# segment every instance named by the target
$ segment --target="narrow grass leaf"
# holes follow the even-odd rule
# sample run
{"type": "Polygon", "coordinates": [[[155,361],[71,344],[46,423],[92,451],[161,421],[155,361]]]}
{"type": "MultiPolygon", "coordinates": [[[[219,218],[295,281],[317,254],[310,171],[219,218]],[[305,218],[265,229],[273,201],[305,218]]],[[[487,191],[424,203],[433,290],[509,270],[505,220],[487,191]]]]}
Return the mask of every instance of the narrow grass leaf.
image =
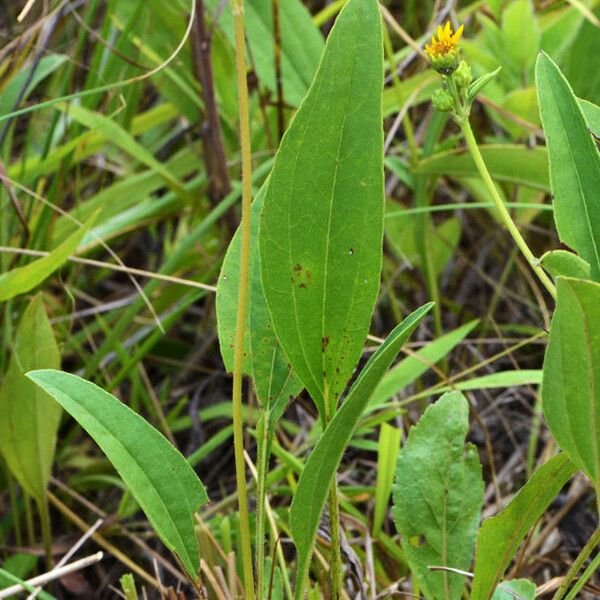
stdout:
{"type": "Polygon", "coordinates": [[[380,428],[378,444],[377,475],[375,491],[375,506],[372,531],[374,539],[378,537],[386,514],[393,483],[396,462],[399,451],[402,434],[402,430],[387,423],[382,423],[380,428]]]}
{"type": "Polygon", "coordinates": [[[588,129],[586,121],[578,102],[569,84],[555,63],[544,53],[540,53],[536,66],[536,77],[541,118],[546,138],[550,164],[550,173],[556,225],[561,241],[575,250],[581,258],[590,264],[592,278],[600,281],[600,198],[597,193],[600,188],[600,155],[588,129]]]}
{"type": "Polygon", "coordinates": [[[65,262],[70,256],[74,254],[83,238],[95,220],[94,214],[85,224],[67,238],[48,255],[42,258],[38,259],[23,267],[18,267],[0,275],[0,301],[5,301],[16,296],[29,292],[40,284],[65,262]]]}
{"type": "Polygon", "coordinates": [[[24,312],[16,332],[11,359],[0,389],[0,452],[20,485],[39,503],[43,501],[52,466],[56,442],[56,436],[62,411],[50,396],[26,378],[25,373],[33,369],[60,367],[60,353],[47,317],[41,295],[37,295],[30,303],[24,312]]]}
{"type": "Polygon", "coordinates": [[[573,462],[588,475],[598,491],[600,490],[600,284],[572,278],[558,277],[557,282],[557,303],[551,326],[549,341],[544,360],[542,391],[543,408],[550,430],[563,450],[569,454],[573,462]]]}
{"type": "Polygon", "coordinates": [[[141,163],[157,172],[165,181],[180,197],[193,204],[194,198],[185,188],[182,182],[173,175],[171,171],[167,168],[157,159],[126,130],[109,117],[85,108],[76,104],[72,103],[68,105],[60,105],[66,114],[79,123],[90,129],[101,133],[111,143],[115,145],[141,163]]]}
{"type": "Polygon", "coordinates": [[[407,442],[401,450],[397,461],[393,512],[397,530],[402,536],[402,546],[415,577],[428,600],[457,600],[461,598],[465,587],[465,577],[445,570],[433,571],[430,566],[443,566],[467,571],[471,563],[476,532],[482,507],[484,486],[476,446],[464,443],[469,427],[468,417],[469,411],[468,401],[458,392],[449,392],[428,408],[415,426],[411,428],[407,442]]]}
{"type": "Polygon", "coordinates": [[[413,312],[391,332],[384,343],[370,359],[351,388],[346,398],[326,429],[310,456],[299,479],[290,510],[290,526],[298,554],[298,563],[296,599],[302,598],[303,583],[308,572],[310,557],[314,547],[318,525],[328,492],[344,452],[373,391],[407,339],[432,307],[431,302],[413,312]]]}
{"type": "Polygon", "coordinates": [[[0,115],[4,115],[10,113],[14,108],[22,90],[26,86],[24,95],[21,99],[21,102],[25,101],[36,87],[40,83],[49,76],[67,61],[67,55],[51,54],[41,58],[35,70],[32,70],[32,66],[27,62],[19,73],[10,79],[6,86],[0,86],[0,115]]]}
{"type": "Polygon", "coordinates": [[[339,15],[329,37],[315,80],[282,141],[266,191],[259,239],[263,287],[277,337],[290,362],[315,402],[322,417],[333,410],[359,359],[367,333],[380,282],[384,209],[381,95],[383,71],[381,18],[376,0],[350,0],[339,15]]]}
{"type": "Polygon", "coordinates": [[[443,358],[473,330],[478,324],[479,320],[474,320],[432,341],[424,347],[401,361],[385,375],[373,394],[369,403],[369,409],[378,407],[417,379],[443,358]]]}
{"type": "Polygon", "coordinates": [[[472,597],[478,600],[488,600],[492,595],[496,587],[530,528],[536,523],[570,477],[577,469],[564,452],[555,456],[539,468],[515,496],[502,512],[484,522],[478,534],[472,590],[472,597]]]}
{"type": "MultiPolygon", "coordinates": [[[[253,377],[254,386],[259,402],[267,410],[275,406],[285,407],[290,397],[298,394],[303,386],[295,375],[276,338],[261,284],[258,244],[259,216],[263,206],[265,185],[254,200],[252,207],[248,318],[244,343],[244,373],[253,377]]],[[[233,368],[235,338],[239,292],[239,279],[241,247],[241,231],[239,227],[228,248],[218,281],[216,305],[218,330],[221,352],[226,368],[231,372],[233,368]]]]}
{"type": "Polygon", "coordinates": [[[194,529],[194,514],[208,499],[202,483],[185,459],[162,435],[140,416],[116,398],[92,383],[70,374],[53,370],[38,370],[26,374],[30,379],[54,398],[88,433],[102,449],[132,493],[165,545],[178,556],[191,578],[195,580],[198,576],[199,564],[198,547],[194,529]]]}
{"type": "MultiPolygon", "coordinates": [[[[536,385],[542,383],[542,370],[533,370],[521,369],[517,370],[501,371],[454,383],[452,387],[462,391],[482,389],[507,388],[507,387],[527,385],[536,385]]],[[[450,389],[444,387],[439,391],[446,391],[450,389]]]]}

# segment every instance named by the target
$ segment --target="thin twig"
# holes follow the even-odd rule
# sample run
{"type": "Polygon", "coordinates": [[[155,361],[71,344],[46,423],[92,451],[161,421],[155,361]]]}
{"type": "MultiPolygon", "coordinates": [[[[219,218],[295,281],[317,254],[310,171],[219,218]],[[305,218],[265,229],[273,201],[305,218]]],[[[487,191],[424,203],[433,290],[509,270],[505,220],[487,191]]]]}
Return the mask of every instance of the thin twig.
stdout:
{"type": "Polygon", "coordinates": [[[103,551],[81,559],[60,568],[56,568],[49,572],[28,580],[22,584],[16,584],[0,591],[0,599],[7,598],[21,592],[29,586],[32,587],[40,585],[44,585],[51,581],[58,579],[66,575],[83,569],[90,565],[95,564],[103,559],[103,551]]]}

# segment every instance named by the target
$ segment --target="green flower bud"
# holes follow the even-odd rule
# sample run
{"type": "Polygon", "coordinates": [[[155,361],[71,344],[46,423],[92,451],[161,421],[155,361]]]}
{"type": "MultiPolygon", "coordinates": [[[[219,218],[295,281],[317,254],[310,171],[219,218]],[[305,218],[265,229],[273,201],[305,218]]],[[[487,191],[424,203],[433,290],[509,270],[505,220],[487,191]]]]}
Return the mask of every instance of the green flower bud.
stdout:
{"type": "Polygon", "coordinates": [[[452,76],[458,87],[461,92],[464,92],[468,87],[472,81],[472,74],[471,69],[468,63],[463,60],[461,60],[456,70],[452,76]]]}
{"type": "Polygon", "coordinates": [[[433,92],[431,99],[433,107],[437,110],[443,112],[447,112],[452,110],[453,106],[453,101],[452,97],[448,91],[444,89],[440,88],[433,92]]]}

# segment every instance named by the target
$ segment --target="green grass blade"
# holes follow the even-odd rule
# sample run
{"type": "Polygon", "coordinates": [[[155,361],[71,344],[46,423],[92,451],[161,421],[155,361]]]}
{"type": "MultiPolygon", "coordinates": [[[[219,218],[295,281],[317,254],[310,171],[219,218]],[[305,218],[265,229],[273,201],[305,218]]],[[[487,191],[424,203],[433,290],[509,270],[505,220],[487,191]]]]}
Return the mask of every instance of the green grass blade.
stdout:
{"type": "Polygon", "coordinates": [[[90,110],[76,104],[61,105],[61,107],[69,116],[81,124],[104,135],[109,141],[117,146],[141,163],[152,169],[162,176],[167,184],[184,199],[192,203],[193,198],[178,179],[167,168],[139,143],[134,139],[132,135],[113,120],[106,116],[90,110]]]}
{"type": "Polygon", "coordinates": [[[400,446],[402,434],[402,430],[396,427],[392,427],[387,423],[382,423],[380,430],[378,444],[377,477],[375,492],[375,505],[372,532],[374,539],[379,536],[386,513],[392,488],[396,462],[400,446]]]}
{"type": "Polygon", "coordinates": [[[199,562],[198,546],[194,530],[194,512],[208,500],[203,485],[184,457],[155,429],[141,417],[113,396],[90,382],[68,373],[51,370],[38,370],[26,374],[30,379],[54,398],[82,426],[101,448],[119,473],[166,546],[178,556],[191,578],[195,580],[198,576],[199,562]]]}
{"type": "Polygon", "coordinates": [[[385,375],[373,394],[369,404],[369,409],[375,409],[415,380],[429,369],[429,365],[434,365],[442,359],[478,325],[479,320],[474,320],[432,341],[428,345],[401,361],[385,375]]]}
{"type": "Polygon", "coordinates": [[[350,0],[341,12],[329,37],[319,69],[310,90],[283,139],[267,188],[260,232],[261,275],[265,294],[278,339],[295,371],[313,398],[322,417],[333,410],[359,359],[366,336],[379,287],[382,252],[384,195],[383,178],[381,92],[383,80],[382,32],[378,6],[374,0],[350,0]]]}
{"type": "Polygon", "coordinates": [[[322,437],[312,452],[300,477],[290,510],[290,525],[293,537],[298,553],[298,566],[296,599],[302,598],[303,583],[306,577],[321,515],[328,491],[344,452],[373,391],[404,343],[432,307],[432,304],[427,304],[412,313],[391,332],[385,342],[371,358],[350,390],[346,398],[326,429],[322,437]]]}
{"type": "Polygon", "coordinates": [[[18,267],[0,275],[0,301],[4,301],[19,295],[29,292],[40,284],[65,262],[69,257],[75,253],[81,241],[95,220],[94,214],[86,223],[71,235],[48,255],[22,267],[18,267]]]}

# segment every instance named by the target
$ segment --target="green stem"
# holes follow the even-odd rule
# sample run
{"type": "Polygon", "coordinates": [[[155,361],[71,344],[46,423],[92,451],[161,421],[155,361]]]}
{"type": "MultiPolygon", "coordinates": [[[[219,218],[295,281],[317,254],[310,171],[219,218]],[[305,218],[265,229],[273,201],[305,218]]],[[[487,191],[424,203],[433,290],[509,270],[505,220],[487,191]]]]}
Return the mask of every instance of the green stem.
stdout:
{"type": "Polygon", "coordinates": [[[464,136],[466,143],[478,171],[491,196],[503,222],[520,250],[535,273],[541,282],[553,298],[556,298],[556,289],[552,281],[542,268],[519,231],[498,192],[486,166],[476,141],[467,116],[464,115],[457,118],[458,123],[464,136]]]}
{"type": "MultiPolygon", "coordinates": [[[[598,527],[589,539],[568,571],[563,582],[557,591],[552,600],[562,600],[569,586],[591,553],[600,543],[600,527],[598,527]]],[[[596,563],[599,557],[596,557],[592,564],[596,563]]],[[[594,571],[593,570],[588,574],[588,578],[594,571]]],[[[588,568],[584,574],[584,575],[588,573],[588,568]]]]}
{"type": "Polygon", "coordinates": [[[576,600],[579,593],[585,584],[590,578],[597,570],[600,566],[600,552],[598,552],[594,558],[585,570],[581,577],[580,576],[567,596],[565,600],[576,600]]]}
{"type": "Polygon", "coordinates": [[[261,598],[266,594],[264,579],[265,567],[265,533],[266,509],[265,505],[266,495],[266,485],[268,457],[269,435],[269,415],[267,411],[263,411],[258,427],[258,446],[257,469],[257,504],[256,527],[256,564],[258,596],[261,598]]]}
{"type": "Polygon", "coordinates": [[[339,504],[337,490],[337,481],[334,479],[330,489],[329,509],[330,517],[331,568],[332,600],[341,600],[343,587],[341,549],[340,521],[339,520],[339,504]]]}
{"type": "Polygon", "coordinates": [[[235,23],[236,55],[236,63],[239,103],[242,165],[242,203],[240,277],[235,343],[232,406],[233,411],[234,447],[241,539],[241,546],[245,592],[245,597],[250,600],[254,600],[255,596],[251,541],[248,507],[244,451],[242,403],[244,340],[248,308],[248,301],[251,217],[251,153],[246,59],[243,0],[235,0],[232,6],[232,11],[235,23]]]}

